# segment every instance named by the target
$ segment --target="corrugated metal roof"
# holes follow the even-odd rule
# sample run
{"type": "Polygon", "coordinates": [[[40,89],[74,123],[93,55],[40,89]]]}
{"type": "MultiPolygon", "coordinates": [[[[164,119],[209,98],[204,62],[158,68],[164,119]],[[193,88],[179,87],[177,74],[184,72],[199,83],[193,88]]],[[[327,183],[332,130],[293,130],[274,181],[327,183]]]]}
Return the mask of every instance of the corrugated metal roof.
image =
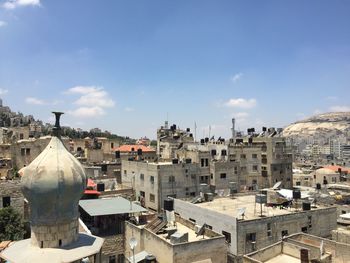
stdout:
{"type": "Polygon", "coordinates": [[[78,205],[84,210],[91,216],[111,215],[118,214],[122,214],[142,212],[147,211],[146,209],[134,203],[133,202],[130,208],[130,201],[124,198],[120,197],[115,197],[111,198],[100,199],[80,200],[78,205]]]}

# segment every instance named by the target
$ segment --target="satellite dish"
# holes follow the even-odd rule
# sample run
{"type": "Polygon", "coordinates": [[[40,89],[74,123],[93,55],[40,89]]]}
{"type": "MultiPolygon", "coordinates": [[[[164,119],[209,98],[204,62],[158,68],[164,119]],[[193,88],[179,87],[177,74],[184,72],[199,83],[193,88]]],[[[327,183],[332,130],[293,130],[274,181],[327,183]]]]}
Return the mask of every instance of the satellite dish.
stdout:
{"type": "Polygon", "coordinates": [[[246,207],[241,207],[243,208],[239,208],[237,212],[238,212],[237,215],[237,217],[241,217],[244,218],[246,210],[246,207]]]}
{"type": "Polygon", "coordinates": [[[201,227],[196,234],[197,237],[201,235],[203,235],[204,236],[206,224],[205,222],[201,227]]]}
{"type": "Polygon", "coordinates": [[[279,189],[282,183],[281,181],[277,182],[272,188],[274,190],[275,190],[279,189]]]}
{"type": "Polygon", "coordinates": [[[137,241],[134,237],[132,237],[129,242],[130,247],[132,250],[136,247],[138,242],[137,241]]]}

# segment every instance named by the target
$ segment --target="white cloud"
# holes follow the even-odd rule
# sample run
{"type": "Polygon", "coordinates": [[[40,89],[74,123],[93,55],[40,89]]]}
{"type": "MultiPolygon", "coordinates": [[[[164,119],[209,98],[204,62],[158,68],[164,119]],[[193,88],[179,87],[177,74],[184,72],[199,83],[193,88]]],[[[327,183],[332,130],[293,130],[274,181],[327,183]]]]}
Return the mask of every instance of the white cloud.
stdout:
{"type": "Polygon", "coordinates": [[[7,22],[3,21],[0,20],[0,27],[3,27],[7,25],[7,22]]]}
{"type": "Polygon", "coordinates": [[[4,95],[8,93],[8,90],[6,89],[1,89],[0,87],[0,95],[4,95]]]}
{"type": "Polygon", "coordinates": [[[350,111],[350,106],[332,106],[331,108],[330,106],[330,111],[337,112],[346,112],[350,111]]]}
{"type": "Polygon", "coordinates": [[[76,109],[72,111],[68,111],[68,113],[76,117],[87,118],[96,117],[101,116],[105,114],[105,112],[101,107],[97,106],[93,107],[81,107],[76,109]]]}
{"type": "Polygon", "coordinates": [[[27,104],[38,105],[44,105],[48,103],[43,100],[33,97],[27,97],[25,100],[25,101],[27,104]]]}
{"type": "Polygon", "coordinates": [[[4,8],[7,9],[14,9],[18,7],[33,6],[40,6],[40,0],[7,0],[3,5],[4,8]]]}
{"type": "Polygon", "coordinates": [[[132,112],[136,110],[135,109],[130,107],[126,107],[125,106],[124,111],[128,112],[132,112]]]}
{"type": "Polygon", "coordinates": [[[238,98],[236,99],[232,98],[224,104],[227,107],[236,108],[240,108],[247,109],[254,108],[256,105],[257,104],[256,99],[252,98],[250,99],[238,98]]]}
{"type": "Polygon", "coordinates": [[[234,83],[235,83],[240,80],[243,75],[243,73],[238,73],[236,74],[231,77],[231,81],[234,83]]]}
{"type": "Polygon", "coordinates": [[[108,107],[112,107],[116,104],[115,103],[109,96],[109,94],[105,91],[103,87],[89,86],[77,86],[70,89],[66,92],[64,93],[69,94],[78,94],[82,95],[74,102],[74,104],[85,107],[98,107],[103,108],[108,107]]]}

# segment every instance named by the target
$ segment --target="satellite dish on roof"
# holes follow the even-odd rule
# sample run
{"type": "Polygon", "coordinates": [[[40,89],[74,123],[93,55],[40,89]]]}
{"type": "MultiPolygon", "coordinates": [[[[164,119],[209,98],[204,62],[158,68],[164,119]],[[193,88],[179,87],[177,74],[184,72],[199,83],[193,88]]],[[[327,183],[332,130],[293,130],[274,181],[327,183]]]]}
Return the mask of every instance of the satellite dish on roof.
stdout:
{"type": "Polygon", "coordinates": [[[275,190],[279,189],[282,183],[281,181],[277,182],[272,188],[274,190],[275,190]]]}
{"type": "Polygon", "coordinates": [[[243,220],[245,215],[246,209],[246,207],[243,207],[238,209],[237,217],[242,217],[243,220]]]}
{"type": "Polygon", "coordinates": [[[196,234],[197,237],[201,235],[203,235],[204,238],[205,229],[206,225],[206,223],[204,223],[201,227],[196,234]]]}
{"type": "Polygon", "coordinates": [[[133,237],[132,237],[129,242],[130,248],[133,250],[137,245],[137,240],[133,237]]]}

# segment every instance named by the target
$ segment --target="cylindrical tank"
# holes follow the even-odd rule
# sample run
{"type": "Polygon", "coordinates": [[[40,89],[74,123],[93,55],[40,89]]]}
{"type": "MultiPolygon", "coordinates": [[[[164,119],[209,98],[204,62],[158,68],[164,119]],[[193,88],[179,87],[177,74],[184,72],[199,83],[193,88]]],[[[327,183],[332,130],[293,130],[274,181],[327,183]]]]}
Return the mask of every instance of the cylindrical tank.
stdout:
{"type": "Polygon", "coordinates": [[[151,255],[147,255],[145,258],[145,263],[156,263],[157,261],[156,262],[156,257],[154,255],[150,254],[151,255]]]}
{"type": "Polygon", "coordinates": [[[97,191],[102,192],[105,190],[105,184],[103,183],[97,183],[97,191]]]}
{"type": "Polygon", "coordinates": [[[173,211],[174,209],[174,200],[169,198],[166,198],[164,201],[164,210],[169,211],[173,211]]]}
{"type": "Polygon", "coordinates": [[[300,190],[296,189],[297,190],[293,190],[293,199],[300,199],[301,198],[301,194],[300,190]]]}

